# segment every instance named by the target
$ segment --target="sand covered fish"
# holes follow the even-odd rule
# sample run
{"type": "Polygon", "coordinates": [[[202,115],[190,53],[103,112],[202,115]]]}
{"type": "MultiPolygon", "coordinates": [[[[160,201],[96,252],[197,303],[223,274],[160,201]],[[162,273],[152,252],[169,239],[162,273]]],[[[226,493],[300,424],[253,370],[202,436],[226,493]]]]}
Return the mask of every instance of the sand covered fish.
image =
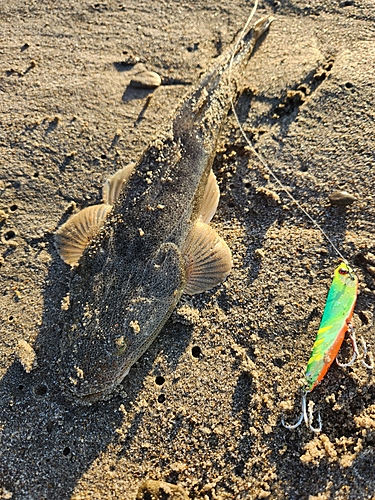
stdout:
{"type": "Polygon", "coordinates": [[[237,94],[235,79],[244,68],[258,40],[271,24],[273,18],[267,17],[259,20],[217,60],[216,64],[191,91],[173,118],[170,128],[150,143],[137,163],[118,171],[104,186],[102,204],[88,207],[72,217],[56,232],[56,246],[63,260],[74,267],[62,341],[59,368],[65,392],[74,399],[86,405],[107,397],[128,373],[130,368],[149,346],[160,331],[183,293],[194,294],[207,290],[220,283],[229,273],[232,266],[231,252],[225,242],[209,224],[216,210],[219,199],[219,189],[214,175],[211,169],[221,128],[231,105],[237,94]]]}

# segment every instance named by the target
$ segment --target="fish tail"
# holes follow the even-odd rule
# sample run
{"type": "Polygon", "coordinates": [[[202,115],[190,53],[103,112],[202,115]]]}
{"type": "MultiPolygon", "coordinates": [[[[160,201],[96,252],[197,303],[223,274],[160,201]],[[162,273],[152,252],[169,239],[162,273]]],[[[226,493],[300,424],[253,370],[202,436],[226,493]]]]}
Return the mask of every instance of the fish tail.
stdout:
{"type": "Polygon", "coordinates": [[[260,19],[256,22],[248,29],[243,29],[234,44],[230,54],[229,53],[228,67],[232,72],[241,71],[244,67],[253,52],[258,41],[269,28],[274,19],[271,15],[260,19]]]}
{"type": "Polygon", "coordinates": [[[243,71],[261,36],[266,32],[273,21],[273,17],[269,16],[260,19],[249,29],[243,30],[235,42],[220,56],[216,59],[215,64],[202,78],[198,84],[192,90],[176,115],[173,126],[176,139],[186,134],[191,135],[193,130],[195,136],[197,128],[204,131],[205,143],[216,140],[231,104],[237,96],[237,87],[235,83],[235,77],[243,71]]]}

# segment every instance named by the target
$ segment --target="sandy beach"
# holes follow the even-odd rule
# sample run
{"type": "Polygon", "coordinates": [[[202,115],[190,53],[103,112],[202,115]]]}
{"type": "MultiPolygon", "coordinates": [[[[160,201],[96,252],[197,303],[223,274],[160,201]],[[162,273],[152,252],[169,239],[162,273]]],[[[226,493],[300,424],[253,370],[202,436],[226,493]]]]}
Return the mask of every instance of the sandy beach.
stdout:
{"type": "MultiPolygon", "coordinates": [[[[28,2],[3,0],[0,6],[0,152],[0,432],[0,499],[25,500],[105,499],[138,500],[226,499],[365,500],[375,499],[375,375],[358,362],[345,369],[333,364],[323,381],[309,396],[323,420],[322,433],[314,434],[302,424],[296,431],[283,428],[280,420],[295,421],[300,413],[303,377],[322,314],[333,273],[340,259],[330,244],[273,179],[245,142],[232,112],[228,115],[213,166],[222,193],[212,225],[232,249],[234,266],[226,281],[209,291],[193,296],[184,295],[156,340],[132,368],[113,398],[85,407],[64,399],[57,371],[60,339],[63,334],[62,304],[69,289],[71,270],[60,258],[53,243],[56,230],[73,213],[100,202],[102,184],[112,173],[138,158],[151,139],[164,129],[183,97],[242,29],[253,5],[245,0],[141,1],[113,0],[96,3],[74,0],[28,2]],[[138,89],[128,84],[143,69],[159,73],[163,84],[154,89],[138,89]]],[[[375,353],[375,107],[375,6],[373,0],[266,0],[261,2],[255,19],[271,14],[275,19],[241,77],[241,91],[236,108],[241,125],[258,152],[288,190],[323,229],[355,269],[360,285],[353,321],[357,332],[375,353]],[[344,190],[357,198],[350,206],[337,206],[329,202],[330,193],[344,190]]],[[[345,340],[339,357],[343,360],[351,357],[351,343],[345,340]]]]}

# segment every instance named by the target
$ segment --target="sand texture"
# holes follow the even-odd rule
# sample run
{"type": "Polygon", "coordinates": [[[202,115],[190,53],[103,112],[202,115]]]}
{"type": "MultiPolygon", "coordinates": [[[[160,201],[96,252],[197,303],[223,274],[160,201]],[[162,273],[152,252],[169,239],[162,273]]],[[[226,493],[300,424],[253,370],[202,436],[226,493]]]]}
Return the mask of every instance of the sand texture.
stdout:
{"type": "MultiPolygon", "coordinates": [[[[333,365],[324,380],[310,396],[323,418],[323,432],[315,436],[304,425],[291,432],[280,425],[283,417],[292,422],[299,415],[301,382],[323,310],[332,274],[339,260],[329,243],[272,179],[248,147],[231,112],[223,130],[213,168],[221,189],[220,203],[212,224],[232,250],[235,265],[225,283],[195,297],[184,296],[151,348],[138,360],[112,399],[83,408],[64,399],[57,374],[62,310],[71,274],[58,255],[53,242],[56,229],[79,209],[100,202],[102,183],[118,169],[135,160],[149,142],[165,126],[188,89],[232,41],[246,21],[252,5],[243,0],[150,1],[111,0],[97,3],[76,0],[44,1],[2,0],[0,7],[0,331],[0,498],[16,500],[141,499],[226,499],[361,500],[375,498],[375,376],[359,363],[345,369],[333,365]],[[143,69],[160,74],[161,86],[132,87],[128,84],[143,69]]],[[[276,20],[244,72],[236,110],[243,127],[257,149],[290,192],[316,220],[355,268],[361,286],[354,317],[356,330],[375,351],[375,106],[375,9],[373,0],[264,0],[255,17],[273,14],[276,20]],[[358,199],[347,207],[330,205],[328,197],[335,190],[345,190],[358,199]]],[[[345,340],[340,358],[350,358],[350,343],[345,340]]]]}

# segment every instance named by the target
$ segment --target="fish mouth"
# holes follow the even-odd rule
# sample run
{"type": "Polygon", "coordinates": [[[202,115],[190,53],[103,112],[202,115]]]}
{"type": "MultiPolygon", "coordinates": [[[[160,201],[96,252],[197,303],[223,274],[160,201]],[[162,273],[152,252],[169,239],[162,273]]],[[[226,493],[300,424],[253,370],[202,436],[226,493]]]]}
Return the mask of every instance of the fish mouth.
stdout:
{"type": "Polygon", "coordinates": [[[110,384],[100,386],[98,385],[94,385],[90,386],[85,384],[81,385],[75,385],[68,383],[65,376],[61,382],[62,390],[65,397],[70,401],[82,405],[89,406],[97,402],[111,399],[120,389],[120,385],[124,378],[129,374],[130,367],[126,369],[124,374],[113,379],[112,383],[110,384]]]}

